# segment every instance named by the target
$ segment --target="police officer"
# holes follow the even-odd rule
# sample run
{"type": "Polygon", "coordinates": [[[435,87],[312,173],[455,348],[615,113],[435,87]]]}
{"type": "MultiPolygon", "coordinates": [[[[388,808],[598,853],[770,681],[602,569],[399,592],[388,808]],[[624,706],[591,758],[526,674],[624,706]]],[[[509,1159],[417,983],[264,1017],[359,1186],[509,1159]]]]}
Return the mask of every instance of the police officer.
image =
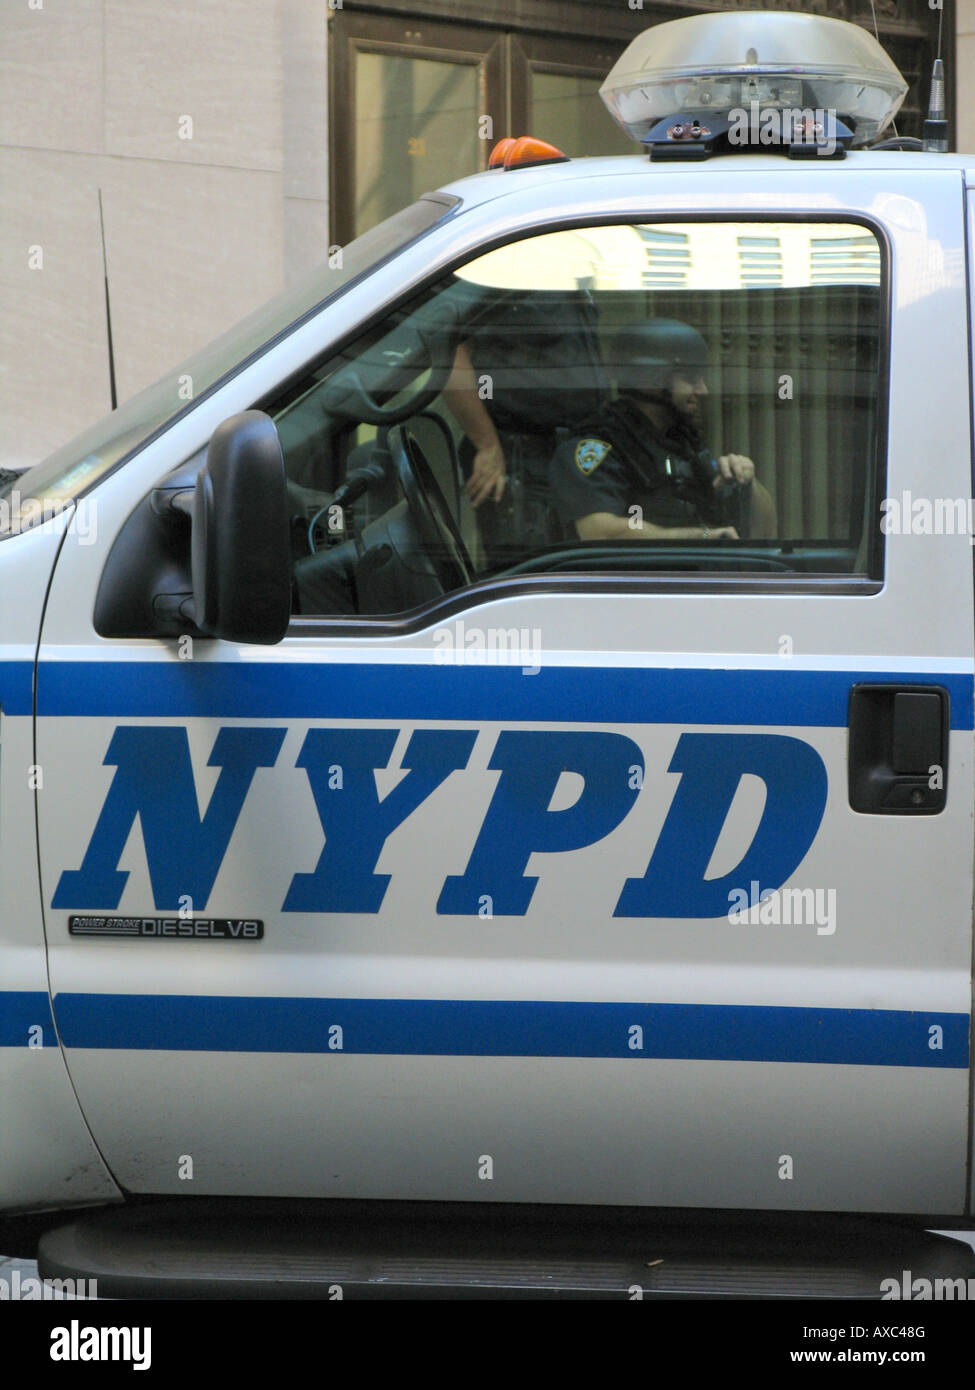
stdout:
{"type": "Polygon", "coordinates": [[[549,539],[549,465],[559,439],[599,411],[608,399],[608,381],[599,354],[598,315],[589,293],[575,289],[569,292],[538,291],[499,294],[482,310],[469,338],[458,346],[450,378],[444,389],[444,400],[465,434],[458,451],[469,501],[477,513],[480,536],[489,568],[496,568],[544,549],[549,539]],[[490,383],[490,394],[482,399],[478,383],[490,383]]]}
{"type": "Polygon", "coordinates": [[[619,332],[612,355],[619,397],[594,417],[588,428],[560,444],[552,459],[550,477],[553,505],[564,528],[584,540],[708,539],[776,535],[775,508],[767,491],[756,481],[754,461],[741,454],[725,454],[715,460],[702,443],[702,407],[707,394],[708,347],[699,333],[688,325],[671,319],[653,319],[619,332]]]}

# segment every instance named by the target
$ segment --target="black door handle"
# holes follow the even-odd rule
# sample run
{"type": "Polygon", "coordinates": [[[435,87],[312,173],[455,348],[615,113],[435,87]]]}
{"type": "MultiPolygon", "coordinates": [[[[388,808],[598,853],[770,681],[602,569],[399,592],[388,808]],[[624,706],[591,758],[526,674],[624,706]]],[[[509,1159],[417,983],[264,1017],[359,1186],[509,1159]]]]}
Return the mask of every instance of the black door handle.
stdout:
{"type": "Polygon", "coordinates": [[[929,815],[942,812],[946,803],[948,763],[949,693],[941,686],[906,686],[857,684],[851,689],[849,708],[849,747],[848,758],[849,798],[852,809],[860,813],[929,815]]]}

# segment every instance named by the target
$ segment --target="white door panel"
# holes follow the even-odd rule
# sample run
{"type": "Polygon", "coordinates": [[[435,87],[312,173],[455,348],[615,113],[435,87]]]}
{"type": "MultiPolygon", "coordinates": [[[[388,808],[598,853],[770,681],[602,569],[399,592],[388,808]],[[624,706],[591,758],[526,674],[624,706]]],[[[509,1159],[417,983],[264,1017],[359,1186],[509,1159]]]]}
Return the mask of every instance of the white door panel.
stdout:
{"type": "MultiPolygon", "coordinates": [[[[38,819],[55,1014],[79,1097],[115,1178],[132,1191],[186,1193],[180,1157],[193,1157],[193,1192],[949,1212],[964,1208],[971,966],[973,649],[971,548],[965,537],[887,536],[884,582],[874,593],[765,592],[761,583],[709,593],[490,593],[446,621],[539,632],[540,666],[439,662],[433,622],[409,632],[337,637],[308,619],[272,650],[198,641],[188,662],[168,643],[78,638],[78,610],[90,613],[109,547],[128,512],[176,461],[158,443],[110,482],[97,545],[65,543],[46,615],[37,685],[37,757],[47,770],[38,819]],[[947,804],[941,815],[861,815],[850,808],[847,759],[849,690],[857,683],[944,688],[952,710],[947,804]],[[729,921],[732,893],[756,883],[778,895],[755,920],[729,921]],[[123,919],[124,939],[68,934],[76,917],[123,919]],[[222,936],[182,935],[191,920],[222,936]]],[[[823,211],[877,218],[894,256],[887,492],[968,491],[969,417],[956,404],[968,398],[958,179],[932,176],[924,206],[887,176],[851,173],[843,198],[828,180],[721,174],[700,181],[655,168],[645,185],[553,182],[553,216],[823,211]],[[944,351],[934,392],[929,347],[934,328],[944,351]]],[[[426,257],[440,263],[537,216],[544,193],[528,185],[513,212],[496,199],[426,257]]],[[[239,379],[227,391],[225,416],[261,395],[239,379]]],[[[264,372],[266,390],[294,369],[282,346],[264,372]]],[[[394,294],[391,268],[377,274],[376,302],[394,294]]],[[[351,291],[332,323],[364,303],[351,291]]],[[[413,252],[399,272],[421,276],[413,252]]]]}

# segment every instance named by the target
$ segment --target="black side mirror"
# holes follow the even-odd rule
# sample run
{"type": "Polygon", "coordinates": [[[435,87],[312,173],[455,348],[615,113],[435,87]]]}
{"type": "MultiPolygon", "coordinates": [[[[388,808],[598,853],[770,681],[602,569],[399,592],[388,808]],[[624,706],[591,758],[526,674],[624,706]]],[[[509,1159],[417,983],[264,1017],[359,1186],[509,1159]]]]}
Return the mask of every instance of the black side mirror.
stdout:
{"type": "Polygon", "coordinates": [[[191,558],[194,620],[199,629],[208,635],[232,641],[270,645],[279,642],[287,631],[291,614],[291,549],[286,477],[279,436],[272,420],[264,413],[254,410],[233,416],[218,427],[210,442],[205,463],[197,476],[192,506],[191,558]]]}

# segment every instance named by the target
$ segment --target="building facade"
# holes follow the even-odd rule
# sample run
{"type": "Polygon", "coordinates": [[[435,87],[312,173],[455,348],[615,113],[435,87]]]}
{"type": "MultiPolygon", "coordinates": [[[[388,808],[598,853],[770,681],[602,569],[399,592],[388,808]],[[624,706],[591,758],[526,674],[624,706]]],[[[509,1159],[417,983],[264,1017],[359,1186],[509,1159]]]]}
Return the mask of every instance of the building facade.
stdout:
{"type": "MultiPolygon", "coordinates": [[[[693,13],[735,8],[806,9],[874,27],[871,0],[500,0],[374,0],[6,0],[0,0],[0,467],[24,467],[39,460],[111,407],[105,281],[108,285],[118,400],[133,394],[348,240],[428,189],[484,167],[496,138],[530,132],[576,155],[632,151],[602,108],[596,89],[630,38],[651,24],[693,13]]],[[[975,148],[975,0],[872,0],[878,34],[911,87],[897,124],[900,134],[919,134],[939,31],[948,70],[952,148],[975,148]]]]}

